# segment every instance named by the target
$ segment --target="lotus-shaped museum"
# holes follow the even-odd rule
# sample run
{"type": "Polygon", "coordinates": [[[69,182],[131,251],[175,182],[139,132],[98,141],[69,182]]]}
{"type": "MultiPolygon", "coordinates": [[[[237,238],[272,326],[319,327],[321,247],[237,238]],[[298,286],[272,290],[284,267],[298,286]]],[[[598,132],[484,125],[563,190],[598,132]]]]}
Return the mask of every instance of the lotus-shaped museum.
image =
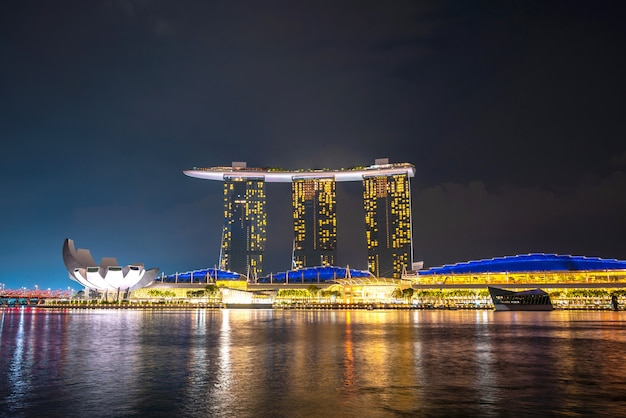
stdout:
{"type": "Polygon", "coordinates": [[[158,268],[145,269],[142,263],[131,264],[124,267],[119,266],[116,258],[107,257],[103,257],[99,265],[97,265],[88,249],[75,249],[73,240],[65,239],[63,247],[63,256],[64,262],[69,274],[70,279],[74,280],[87,288],[99,290],[103,291],[108,290],[135,290],[146,286],[152,282],[156,276],[158,268]]]}

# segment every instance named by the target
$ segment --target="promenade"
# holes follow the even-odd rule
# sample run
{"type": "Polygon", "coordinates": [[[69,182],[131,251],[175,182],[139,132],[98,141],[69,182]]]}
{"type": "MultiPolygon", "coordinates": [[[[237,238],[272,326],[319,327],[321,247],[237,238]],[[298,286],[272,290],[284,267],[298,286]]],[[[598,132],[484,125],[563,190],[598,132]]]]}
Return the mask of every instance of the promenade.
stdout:
{"type": "MultiPolygon", "coordinates": [[[[452,303],[448,302],[443,304],[421,303],[320,303],[313,302],[299,303],[289,303],[277,302],[272,305],[271,309],[286,310],[493,310],[493,305],[489,303],[452,303]]],[[[231,309],[241,309],[231,304],[227,307],[222,302],[210,303],[155,303],[151,302],[143,303],[79,303],[50,302],[30,306],[47,309],[82,310],[192,310],[203,309],[208,310],[231,309]]],[[[612,311],[613,309],[609,302],[598,303],[591,300],[580,300],[572,303],[562,303],[558,301],[553,303],[555,310],[607,311],[612,311]]],[[[620,304],[619,311],[624,311],[624,305],[620,304]]],[[[254,309],[247,305],[241,306],[245,309],[254,309]]],[[[264,305],[256,309],[270,309],[264,305]]]]}

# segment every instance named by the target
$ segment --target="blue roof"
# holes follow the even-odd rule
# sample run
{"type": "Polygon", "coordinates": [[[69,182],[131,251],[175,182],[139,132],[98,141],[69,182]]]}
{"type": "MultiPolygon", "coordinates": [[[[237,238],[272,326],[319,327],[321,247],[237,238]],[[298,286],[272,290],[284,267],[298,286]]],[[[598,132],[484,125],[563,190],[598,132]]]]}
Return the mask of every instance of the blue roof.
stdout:
{"type": "Polygon", "coordinates": [[[223,270],[212,268],[206,268],[180,273],[176,273],[168,275],[164,275],[159,278],[156,278],[155,281],[161,281],[160,278],[164,282],[175,283],[173,282],[184,283],[199,282],[204,281],[208,278],[214,280],[238,280],[242,277],[239,273],[223,270]]]}
{"type": "Polygon", "coordinates": [[[531,254],[501,257],[465,262],[435,267],[417,272],[421,275],[433,275],[502,272],[546,272],[600,270],[626,270],[626,261],[614,259],[605,259],[594,257],[533,253],[531,254]]]}
{"type": "MultiPolygon", "coordinates": [[[[348,273],[346,268],[331,266],[320,266],[316,267],[311,267],[275,273],[258,279],[256,283],[314,283],[323,282],[334,279],[347,277],[348,273]]],[[[161,276],[155,280],[170,283],[194,283],[205,282],[209,280],[245,280],[246,278],[238,273],[229,271],[212,268],[207,268],[161,276]]],[[[349,273],[350,277],[372,277],[369,271],[349,269],[349,273]]]]}
{"type": "MultiPolygon", "coordinates": [[[[310,267],[282,272],[275,273],[258,279],[256,283],[310,283],[325,282],[330,280],[346,278],[348,275],[348,269],[334,266],[318,266],[316,267],[310,267]]],[[[372,277],[369,271],[349,269],[349,277],[372,277]]]]}

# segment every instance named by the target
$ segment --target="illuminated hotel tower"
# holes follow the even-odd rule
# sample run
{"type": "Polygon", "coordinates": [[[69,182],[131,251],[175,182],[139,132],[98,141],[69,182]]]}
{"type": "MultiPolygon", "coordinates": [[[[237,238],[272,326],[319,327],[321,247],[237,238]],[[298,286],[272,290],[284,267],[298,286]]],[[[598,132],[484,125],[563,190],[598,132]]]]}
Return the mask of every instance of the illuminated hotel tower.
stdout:
{"type": "Polygon", "coordinates": [[[411,214],[410,182],[407,173],[379,176],[364,176],[363,181],[365,217],[366,227],[366,236],[368,252],[368,269],[376,276],[399,278],[404,269],[411,270],[412,262],[411,214]]]}
{"type": "Polygon", "coordinates": [[[292,183],[292,193],[294,228],[293,268],[297,269],[305,267],[324,266],[335,266],[336,258],[337,227],[336,214],[336,185],[334,177],[326,178],[293,178],[292,183]]]}
{"type": "Polygon", "coordinates": [[[263,254],[266,240],[265,182],[263,177],[236,177],[224,176],[224,211],[225,219],[220,258],[220,268],[244,274],[250,277],[257,277],[262,275],[263,254]]]}
{"type": "Polygon", "coordinates": [[[311,169],[289,170],[277,168],[248,168],[246,162],[233,162],[231,166],[186,169],[183,174],[195,178],[224,182],[225,221],[220,258],[220,268],[238,272],[252,277],[262,275],[262,261],[266,238],[265,182],[292,183],[294,239],[293,262],[295,268],[325,265],[336,265],[337,222],[336,217],[336,181],[363,181],[367,245],[368,249],[368,268],[375,276],[390,277],[399,277],[404,269],[412,269],[410,178],[415,176],[415,167],[409,163],[389,163],[388,159],[376,159],[375,165],[336,170],[324,169],[311,169]]]}

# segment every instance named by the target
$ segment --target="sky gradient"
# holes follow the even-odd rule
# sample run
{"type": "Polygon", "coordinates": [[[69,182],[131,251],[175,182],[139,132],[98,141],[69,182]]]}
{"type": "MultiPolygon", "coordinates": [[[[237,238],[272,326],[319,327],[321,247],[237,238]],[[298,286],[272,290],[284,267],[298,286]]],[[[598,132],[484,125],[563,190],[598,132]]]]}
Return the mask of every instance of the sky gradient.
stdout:
{"type": "MultiPolygon", "coordinates": [[[[64,238],[73,238],[78,248],[89,248],[97,261],[104,256],[116,256],[122,265],[140,261],[167,274],[217,265],[223,220],[222,183],[185,177],[183,169],[247,161],[249,166],[336,168],[372,164],[375,158],[414,163],[417,172],[412,184],[415,258],[430,266],[534,251],[626,259],[626,83],[624,6],[622,2],[542,1],[473,2],[455,1],[334,2],[232,1],[107,0],[50,2],[9,0],[0,15],[0,133],[3,149],[0,155],[0,281],[7,287],[65,288],[76,284],[68,278],[60,255],[64,238]]],[[[338,189],[338,264],[366,269],[361,184],[340,182],[338,189]]],[[[268,235],[265,271],[283,271],[290,267],[292,234],[289,184],[268,184],[268,235]]]]}

